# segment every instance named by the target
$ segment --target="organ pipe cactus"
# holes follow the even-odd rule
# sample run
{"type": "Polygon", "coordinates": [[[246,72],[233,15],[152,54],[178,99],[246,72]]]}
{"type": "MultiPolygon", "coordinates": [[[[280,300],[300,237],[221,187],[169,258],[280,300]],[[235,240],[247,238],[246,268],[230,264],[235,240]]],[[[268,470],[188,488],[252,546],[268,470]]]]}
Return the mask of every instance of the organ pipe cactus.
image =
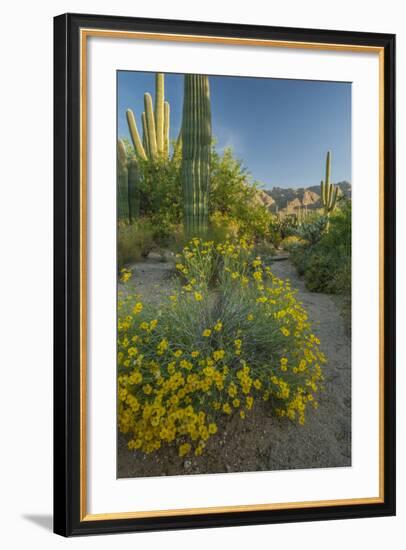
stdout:
{"type": "Polygon", "coordinates": [[[182,155],[181,174],[184,208],[184,221],[186,233],[190,236],[202,235],[207,231],[208,223],[208,204],[210,175],[211,145],[212,137],[210,96],[208,76],[191,74],[184,77],[184,95],[182,129],[182,155]]]}
{"type": "Polygon", "coordinates": [[[127,109],[126,114],[128,126],[131,138],[137,158],[144,160],[155,160],[159,158],[169,158],[170,113],[170,108],[169,103],[165,101],[164,84],[164,74],[158,72],[155,77],[155,107],[150,93],[144,93],[144,111],[141,116],[142,130],[142,139],[140,136],[134,114],[131,109],[127,109]]]}
{"type": "Polygon", "coordinates": [[[117,150],[117,215],[119,220],[129,220],[128,179],[128,175],[127,158],[126,149],[123,141],[118,139],[117,150]]]}
{"type": "Polygon", "coordinates": [[[338,194],[338,186],[336,186],[330,182],[331,168],[331,153],[332,152],[328,151],[326,161],[326,173],[325,180],[321,182],[321,196],[324,212],[327,218],[327,231],[329,227],[329,219],[330,215],[334,210],[336,206],[338,194]]]}

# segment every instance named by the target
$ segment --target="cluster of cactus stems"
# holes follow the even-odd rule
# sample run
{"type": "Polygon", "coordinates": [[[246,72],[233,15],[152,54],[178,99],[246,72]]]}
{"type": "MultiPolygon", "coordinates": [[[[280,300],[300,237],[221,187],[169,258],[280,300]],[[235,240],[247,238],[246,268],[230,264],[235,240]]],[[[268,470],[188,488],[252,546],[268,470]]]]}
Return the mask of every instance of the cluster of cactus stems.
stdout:
{"type": "Polygon", "coordinates": [[[329,219],[330,215],[334,210],[336,206],[338,194],[338,186],[336,186],[330,182],[331,168],[331,153],[332,152],[328,151],[326,161],[326,173],[325,180],[321,182],[321,196],[324,212],[327,218],[327,230],[329,225],[329,219]]]}
{"type": "Polygon", "coordinates": [[[181,175],[184,209],[184,225],[186,234],[193,236],[204,235],[208,228],[208,206],[210,179],[211,146],[212,140],[211,111],[209,83],[208,75],[201,75],[189,74],[184,76],[184,94],[182,128],[182,154],[181,175]]]}
{"type": "Polygon", "coordinates": [[[128,159],[125,145],[122,140],[118,140],[117,147],[117,215],[119,220],[133,221],[138,217],[139,211],[139,169],[136,157],[128,159]]]}
{"type": "Polygon", "coordinates": [[[149,160],[153,161],[162,158],[168,158],[170,153],[169,141],[170,125],[170,105],[165,99],[165,95],[164,74],[158,72],[155,76],[155,107],[150,93],[144,93],[144,111],[141,116],[142,128],[142,139],[140,136],[134,114],[131,109],[127,109],[126,113],[127,121],[131,138],[137,158],[144,160],[149,160]]]}
{"type": "MultiPolygon", "coordinates": [[[[182,152],[181,174],[184,210],[184,222],[185,232],[191,236],[204,235],[208,228],[208,208],[210,177],[211,146],[212,140],[210,93],[208,75],[184,75],[184,94],[182,127],[174,148],[173,157],[182,152]]],[[[135,153],[133,159],[128,160],[125,145],[120,139],[118,143],[118,218],[132,221],[137,217],[139,210],[138,184],[140,171],[138,163],[144,161],[153,161],[170,158],[169,134],[170,130],[170,105],[165,99],[163,73],[157,73],[155,79],[155,106],[149,93],[144,93],[144,111],[141,116],[142,128],[141,138],[133,111],[129,108],[126,112],[127,121],[135,153]]]]}

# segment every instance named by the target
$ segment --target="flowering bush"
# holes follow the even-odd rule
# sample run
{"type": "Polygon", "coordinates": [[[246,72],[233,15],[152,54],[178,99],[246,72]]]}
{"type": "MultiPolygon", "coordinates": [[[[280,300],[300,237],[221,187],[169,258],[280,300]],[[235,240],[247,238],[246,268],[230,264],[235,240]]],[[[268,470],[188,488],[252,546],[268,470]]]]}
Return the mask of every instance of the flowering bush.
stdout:
{"type": "Polygon", "coordinates": [[[197,456],[202,454],[208,439],[217,432],[220,418],[236,414],[243,420],[258,400],[267,401],[275,414],[304,423],[307,406],[317,407],[316,396],[323,378],[321,365],[327,360],[319,349],[319,341],[312,331],[305,312],[288,283],[276,278],[260,258],[254,256],[252,245],[242,238],[237,244],[229,241],[219,244],[193,239],[179,256],[176,268],[180,275],[177,290],[161,306],[147,306],[135,295],[120,296],[118,327],[118,367],[119,429],[130,436],[127,447],[149,453],[158,449],[164,444],[177,444],[180,457],[192,452],[197,456]]]}

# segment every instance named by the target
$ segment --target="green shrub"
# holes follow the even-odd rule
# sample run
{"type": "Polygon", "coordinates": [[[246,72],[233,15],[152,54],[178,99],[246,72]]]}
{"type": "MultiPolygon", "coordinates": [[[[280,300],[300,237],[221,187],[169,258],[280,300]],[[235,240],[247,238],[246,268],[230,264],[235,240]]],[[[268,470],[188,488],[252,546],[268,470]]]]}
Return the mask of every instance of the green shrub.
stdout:
{"type": "Polygon", "coordinates": [[[287,238],[296,234],[297,226],[297,217],[292,215],[277,215],[270,218],[269,231],[269,238],[272,243],[276,248],[280,247],[282,241],[287,238]]]}
{"type": "Polygon", "coordinates": [[[327,218],[324,216],[317,215],[319,216],[314,216],[304,223],[297,227],[296,231],[296,235],[302,239],[309,242],[311,245],[315,245],[320,241],[324,234],[327,226],[327,218]]]}
{"type": "Polygon", "coordinates": [[[350,295],[351,291],[351,205],[350,201],[341,201],[340,206],[330,217],[330,228],[326,231],[325,217],[320,217],[310,223],[303,224],[297,233],[308,242],[295,247],[291,250],[291,258],[300,275],[304,275],[307,288],[312,291],[336,294],[350,295]]]}
{"type": "Polygon", "coordinates": [[[305,244],[305,241],[299,237],[295,235],[290,235],[292,236],[286,237],[281,241],[279,246],[283,249],[289,251],[293,250],[302,245],[305,244]]]}
{"type": "Polygon", "coordinates": [[[154,246],[153,229],[149,221],[144,219],[142,219],[133,224],[119,223],[117,231],[117,267],[120,269],[127,264],[138,261],[143,257],[147,256],[154,246]]]}
{"type": "Polygon", "coordinates": [[[273,217],[266,207],[258,199],[258,193],[257,186],[243,166],[241,162],[234,157],[231,148],[226,148],[221,156],[213,147],[212,151],[211,170],[212,169],[209,200],[209,210],[214,231],[217,231],[220,227],[225,229],[225,236],[232,236],[237,235],[257,239],[268,239],[270,234],[270,225],[273,217]],[[218,224],[221,219],[222,223],[218,224]]]}
{"type": "Polygon", "coordinates": [[[336,257],[333,255],[326,255],[325,253],[321,253],[316,250],[311,254],[309,256],[306,263],[304,273],[306,283],[306,287],[311,291],[318,292],[331,292],[331,285],[332,279],[336,265],[336,257]]]}

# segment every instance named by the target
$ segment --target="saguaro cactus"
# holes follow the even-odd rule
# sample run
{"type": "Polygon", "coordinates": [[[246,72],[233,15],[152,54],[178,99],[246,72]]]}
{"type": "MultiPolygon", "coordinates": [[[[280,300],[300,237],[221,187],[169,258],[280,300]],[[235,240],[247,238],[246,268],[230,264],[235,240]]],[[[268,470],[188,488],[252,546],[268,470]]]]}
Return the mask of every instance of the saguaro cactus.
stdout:
{"type": "Polygon", "coordinates": [[[139,214],[140,206],[140,191],[139,187],[140,176],[140,172],[137,160],[134,156],[127,164],[128,174],[128,197],[129,215],[129,219],[131,222],[137,219],[139,214]]]}
{"type": "Polygon", "coordinates": [[[128,183],[128,173],[126,149],[123,141],[118,139],[117,148],[117,215],[119,220],[129,220],[129,206],[128,183]]]}
{"type": "Polygon", "coordinates": [[[140,199],[139,180],[140,178],[138,162],[135,156],[128,160],[126,146],[122,140],[118,140],[117,147],[117,215],[119,220],[126,221],[134,221],[138,217],[140,205],[139,203],[140,199]]]}
{"type": "Polygon", "coordinates": [[[135,117],[132,109],[127,109],[126,114],[128,126],[135,152],[137,157],[143,160],[155,160],[158,158],[169,158],[169,152],[170,112],[169,102],[165,101],[164,90],[164,74],[158,72],[155,77],[155,107],[154,109],[151,94],[147,93],[144,94],[144,111],[141,116],[142,126],[142,140],[139,134],[135,117]]]}
{"type": "Polygon", "coordinates": [[[207,231],[208,223],[208,201],[210,177],[211,143],[212,137],[210,96],[208,76],[191,74],[184,77],[184,95],[182,129],[182,158],[181,173],[184,207],[184,221],[186,233],[190,236],[202,235],[207,231]]]}
{"type": "Polygon", "coordinates": [[[324,212],[327,218],[327,230],[329,227],[329,219],[330,215],[334,210],[336,205],[338,193],[338,186],[336,186],[330,182],[331,168],[331,153],[332,152],[328,151],[326,161],[326,173],[325,180],[321,182],[321,196],[324,212]]]}

